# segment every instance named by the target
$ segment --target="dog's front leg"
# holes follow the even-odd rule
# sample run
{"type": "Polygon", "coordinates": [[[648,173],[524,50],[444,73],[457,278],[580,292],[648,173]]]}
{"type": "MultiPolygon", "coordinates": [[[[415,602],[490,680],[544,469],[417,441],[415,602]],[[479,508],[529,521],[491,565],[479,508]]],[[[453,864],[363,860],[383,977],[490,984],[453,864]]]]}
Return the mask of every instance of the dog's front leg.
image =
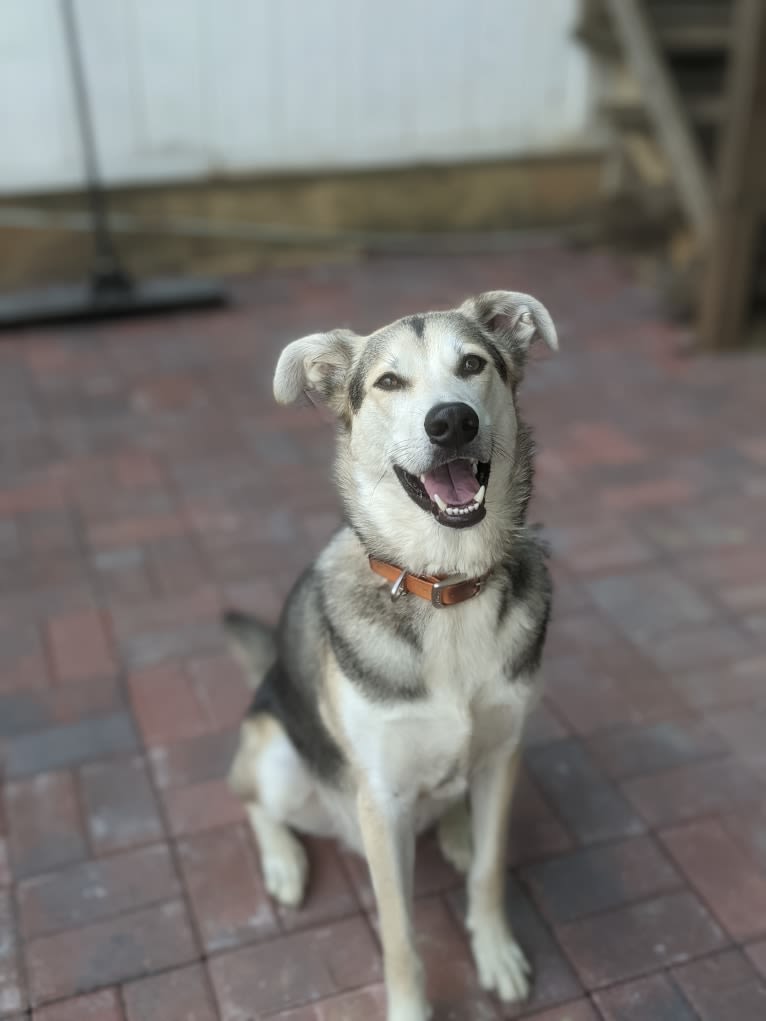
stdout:
{"type": "Polygon", "coordinates": [[[357,802],[359,823],[378,908],[388,1002],[388,1021],[425,1021],[431,1014],[425,998],[422,966],[415,947],[411,910],[415,845],[414,803],[394,797],[386,797],[365,788],[359,791],[357,802]]]}
{"type": "Polygon", "coordinates": [[[495,753],[480,768],[471,781],[472,832],[474,851],[468,879],[468,907],[467,924],[471,934],[474,955],[482,988],[496,991],[502,1000],[510,1002],[524,999],[528,995],[530,966],[514,938],[506,918],[504,901],[505,885],[505,856],[511,805],[520,763],[520,747],[512,749],[504,748],[495,753]]]}

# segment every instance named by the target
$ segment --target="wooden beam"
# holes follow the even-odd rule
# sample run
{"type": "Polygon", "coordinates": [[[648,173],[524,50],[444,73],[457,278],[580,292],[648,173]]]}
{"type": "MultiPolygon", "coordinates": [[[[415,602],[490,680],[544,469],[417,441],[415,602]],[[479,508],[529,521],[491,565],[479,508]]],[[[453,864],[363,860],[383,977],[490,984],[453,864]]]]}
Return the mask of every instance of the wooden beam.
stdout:
{"type": "Polygon", "coordinates": [[[712,226],[713,210],[710,182],[703,158],[684,111],[681,99],[666,67],[642,0],[606,0],[619,37],[630,65],[640,85],[647,108],[661,144],[666,153],[682,207],[703,243],[707,240],[712,226]]]}
{"type": "Polygon", "coordinates": [[[753,290],[755,262],[766,197],[766,7],[764,0],[737,0],[731,63],[727,85],[727,115],[719,158],[719,179],[717,183],[717,209],[706,268],[699,323],[700,342],[703,346],[714,349],[738,346],[742,340],[753,290]]]}

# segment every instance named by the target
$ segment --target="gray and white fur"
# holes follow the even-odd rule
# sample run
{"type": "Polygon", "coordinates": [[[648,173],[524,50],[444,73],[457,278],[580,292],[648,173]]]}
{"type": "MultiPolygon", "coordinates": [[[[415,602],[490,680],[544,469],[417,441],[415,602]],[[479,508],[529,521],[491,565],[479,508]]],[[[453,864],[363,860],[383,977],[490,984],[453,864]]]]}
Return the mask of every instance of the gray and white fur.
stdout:
{"type": "Polygon", "coordinates": [[[256,689],[229,779],[244,801],[258,842],[267,889],[282,903],[299,904],[306,890],[307,858],[296,832],[336,837],[368,858],[380,918],[390,1021],[422,1021],[430,1015],[412,929],[411,908],[416,833],[438,822],[443,853],[468,875],[468,926],[482,985],[510,1002],[528,994],[530,969],[504,914],[505,843],[524,723],[539,696],[538,670],[550,612],[551,588],[544,545],[525,521],[532,484],[533,443],[516,407],[530,343],[537,335],[557,349],[556,331],[545,307],[528,295],[494,290],[466,301],[459,309],[407,317],[364,337],[345,330],[314,334],[291,343],[280,355],[273,387],[279,403],[296,402],[307,390],[337,417],[336,477],[347,521],[293,588],[275,635],[243,614],[228,613],[225,625],[256,689]],[[439,608],[411,594],[392,601],[389,583],[369,569],[370,555],[419,575],[489,575],[480,595],[458,605],[439,608]],[[469,510],[432,504],[421,482],[457,459],[470,464],[488,480],[469,510]],[[467,409],[454,433],[423,426],[443,409],[467,409]]]}

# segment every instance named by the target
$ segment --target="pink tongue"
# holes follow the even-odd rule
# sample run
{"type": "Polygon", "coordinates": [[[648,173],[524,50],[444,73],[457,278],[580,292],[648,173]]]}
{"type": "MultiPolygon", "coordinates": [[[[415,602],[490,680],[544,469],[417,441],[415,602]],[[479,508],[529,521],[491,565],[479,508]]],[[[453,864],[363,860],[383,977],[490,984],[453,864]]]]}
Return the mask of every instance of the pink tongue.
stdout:
{"type": "Polygon", "coordinates": [[[431,472],[426,473],[423,477],[423,484],[432,501],[437,494],[446,505],[461,506],[471,503],[480,487],[478,482],[473,473],[470,461],[463,459],[458,459],[431,472]]]}

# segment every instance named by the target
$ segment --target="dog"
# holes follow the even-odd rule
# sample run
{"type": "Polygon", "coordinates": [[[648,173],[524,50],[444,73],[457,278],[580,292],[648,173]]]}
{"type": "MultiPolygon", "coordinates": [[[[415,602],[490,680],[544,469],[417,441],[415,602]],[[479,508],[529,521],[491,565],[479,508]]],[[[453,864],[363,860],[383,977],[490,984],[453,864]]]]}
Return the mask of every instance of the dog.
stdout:
{"type": "Polygon", "coordinates": [[[424,1021],[430,1014],[411,921],[416,834],[438,823],[439,845],[447,859],[467,874],[467,922],[481,986],[509,1002],[527,997],[531,970],[503,911],[506,841],[524,723],[540,695],[538,672],[550,614],[552,588],[545,545],[526,521],[534,471],[532,434],[520,418],[517,400],[531,342],[538,336],[557,350],[557,332],[545,306],[526,294],[491,290],[466,301],[459,308],[405,317],[365,337],[341,329],[297,339],[281,352],[274,378],[275,399],[285,405],[308,395],[326,406],[337,420],[336,477],[346,521],[292,590],[275,633],[247,615],[231,610],[224,617],[226,631],[256,690],[230,771],[230,784],[242,799],[257,842],[266,888],[279,903],[299,905],[307,884],[307,858],[296,832],[338,838],[368,861],[380,921],[389,1021],[424,1021]]]}

